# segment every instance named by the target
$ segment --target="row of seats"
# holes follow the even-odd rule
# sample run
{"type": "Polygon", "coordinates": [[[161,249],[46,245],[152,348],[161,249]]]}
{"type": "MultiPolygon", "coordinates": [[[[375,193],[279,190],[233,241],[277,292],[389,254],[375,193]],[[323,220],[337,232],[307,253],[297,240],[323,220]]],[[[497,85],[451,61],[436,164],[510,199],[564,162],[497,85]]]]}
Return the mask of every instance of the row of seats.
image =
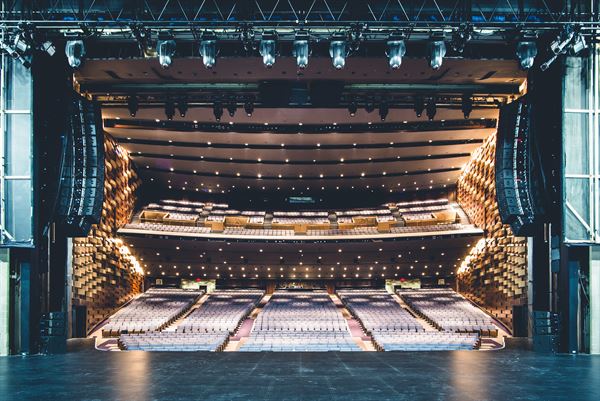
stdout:
{"type": "Polygon", "coordinates": [[[361,322],[364,328],[371,337],[379,350],[388,351],[415,351],[438,350],[468,350],[477,348],[479,344],[479,335],[474,334],[425,331],[423,327],[412,314],[405,309],[384,289],[350,289],[348,290],[338,290],[338,295],[347,307],[361,322]]]}
{"type": "Polygon", "coordinates": [[[177,327],[177,332],[189,333],[202,332],[207,333],[224,331],[233,334],[241,322],[252,310],[263,296],[265,291],[259,290],[217,290],[210,294],[206,301],[198,308],[192,311],[177,327]]]}
{"type": "Polygon", "coordinates": [[[211,232],[210,227],[193,226],[175,225],[171,225],[160,223],[141,222],[137,223],[129,223],[124,227],[131,229],[147,230],[152,231],[177,232],[191,233],[198,234],[207,234],[211,232]]]}
{"type": "Polygon", "coordinates": [[[355,343],[350,334],[346,321],[327,293],[322,291],[276,291],[256,319],[249,337],[241,346],[239,351],[359,351],[360,347],[355,343]]]}
{"type": "Polygon", "coordinates": [[[119,345],[122,349],[133,350],[158,351],[221,351],[227,344],[230,337],[263,296],[264,291],[253,289],[235,289],[233,290],[218,290],[211,293],[201,306],[195,309],[179,323],[174,331],[165,331],[148,333],[120,335],[119,345]]]}
{"type": "Polygon", "coordinates": [[[112,315],[102,329],[103,336],[117,336],[122,333],[142,333],[151,332],[159,330],[179,317],[194,304],[203,292],[199,291],[170,288],[151,288],[112,315]]]}
{"type": "Polygon", "coordinates": [[[401,290],[397,292],[407,304],[417,313],[433,325],[441,330],[449,332],[478,333],[489,336],[497,336],[498,329],[491,318],[485,313],[451,289],[422,289],[420,290],[401,290]]]}

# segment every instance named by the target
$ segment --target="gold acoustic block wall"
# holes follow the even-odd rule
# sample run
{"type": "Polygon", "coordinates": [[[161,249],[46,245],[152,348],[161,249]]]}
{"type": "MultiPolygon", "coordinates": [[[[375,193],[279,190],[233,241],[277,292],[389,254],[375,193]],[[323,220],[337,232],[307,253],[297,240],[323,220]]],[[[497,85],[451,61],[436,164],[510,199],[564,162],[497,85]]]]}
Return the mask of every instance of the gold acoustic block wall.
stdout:
{"type": "Polygon", "coordinates": [[[495,177],[495,153],[496,137],[493,133],[474,154],[459,178],[457,188],[457,200],[474,224],[485,231],[485,236],[471,251],[459,269],[457,277],[459,291],[465,296],[478,304],[507,326],[512,329],[512,306],[527,304],[527,238],[514,236],[509,226],[502,224],[496,200],[495,177]]]}
{"type": "Polygon", "coordinates": [[[105,134],[104,146],[105,150],[105,171],[104,198],[101,221],[93,226],[88,237],[73,239],[73,261],[72,265],[73,289],[72,299],[73,305],[83,305],[87,307],[87,324],[88,330],[112,313],[117,308],[143,290],[143,272],[136,258],[130,253],[129,249],[116,235],[117,229],[128,222],[134,211],[136,200],[136,190],[140,187],[140,182],[127,152],[122,148],[109,136],[105,134]]]}

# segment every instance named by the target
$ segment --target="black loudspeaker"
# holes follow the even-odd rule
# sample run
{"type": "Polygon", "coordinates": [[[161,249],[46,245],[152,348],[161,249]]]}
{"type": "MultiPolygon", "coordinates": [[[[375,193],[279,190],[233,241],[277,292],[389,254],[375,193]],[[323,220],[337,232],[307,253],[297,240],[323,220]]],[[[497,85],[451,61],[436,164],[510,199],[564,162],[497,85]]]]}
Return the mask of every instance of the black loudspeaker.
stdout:
{"type": "Polygon", "coordinates": [[[539,212],[532,195],[539,192],[536,187],[538,181],[532,173],[531,126],[531,108],[527,101],[527,95],[501,108],[498,124],[495,163],[495,173],[497,200],[501,219],[504,224],[509,224],[515,235],[527,235],[535,222],[536,216],[539,212]]]}
{"type": "Polygon", "coordinates": [[[99,104],[75,95],[70,106],[63,143],[63,152],[61,166],[61,177],[57,212],[58,222],[69,236],[86,236],[89,232],[91,225],[99,222],[101,216],[104,193],[104,149],[102,123],[99,104]]]}
{"type": "Polygon", "coordinates": [[[66,326],[66,317],[64,312],[52,312],[42,315],[40,323],[41,354],[49,354],[66,353],[66,339],[67,335],[66,326]]]}

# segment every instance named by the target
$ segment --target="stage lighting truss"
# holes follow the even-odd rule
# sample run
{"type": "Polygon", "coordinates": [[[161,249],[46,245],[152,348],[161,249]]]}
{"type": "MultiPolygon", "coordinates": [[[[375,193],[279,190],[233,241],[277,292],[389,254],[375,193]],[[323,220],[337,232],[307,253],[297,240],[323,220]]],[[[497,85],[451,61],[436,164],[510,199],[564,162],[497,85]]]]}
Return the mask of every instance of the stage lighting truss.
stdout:
{"type": "Polygon", "coordinates": [[[276,60],[277,52],[277,34],[273,31],[268,31],[263,33],[260,43],[259,48],[259,52],[263,59],[263,63],[267,68],[271,68],[274,64],[276,60]]]}
{"type": "Polygon", "coordinates": [[[329,50],[330,55],[334,68],[338,70],[343,69],[345,66],[346,57],[347,57],[349,53],[347,40],[345,33],[335,33],[331,39],[329,50]]]}
{"type": "Polygon", "coordinates": [[[402,58],[406,53],[406,49],[405,38],[403,34],[399,32],[395,32],[390,35],[387,42],[387,50],[386,54],[388,58],[390,68],[395,69],[400,68],[402,62],[402,58]]]}
{"type": "Polygon", "coordinates": [[[199,51],[203,61],[204,66],[207,68],[212,68],[216,64],[217,48],[217,39],[216,35],[212,32],[205,32],[201,38],[199,51]]]}
{"type": "Polygon", "coordinates": [[[156,48],[160,66],[165,69],[169,68],[173,61],[175,55],[176,47],[176,43],[173,36],[167,33],[164,33],[159,36],[157,43],[156,48]]]}
{"type": "Polygon", "coordinates": [[[296,59],[296,63],[299,69],[303,69],[307,67],[309,60],[310,49],[309,44],[309,35],[307,31],[301,30],[296,33],[293,44],[293,55],[296,59]]]}

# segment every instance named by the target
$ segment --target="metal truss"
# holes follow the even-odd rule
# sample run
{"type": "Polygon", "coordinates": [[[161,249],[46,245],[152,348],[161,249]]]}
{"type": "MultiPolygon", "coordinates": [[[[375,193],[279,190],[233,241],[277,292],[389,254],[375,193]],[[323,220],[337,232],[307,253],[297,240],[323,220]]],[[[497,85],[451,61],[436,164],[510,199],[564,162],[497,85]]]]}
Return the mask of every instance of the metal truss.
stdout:
{"type": "Polygon", "coordinates": [[[258,29],[263,28],[279,29],[303,26],[310,28],[324,27],[330,30],[346,28],[353,23],[374,28],[388,29],[457,27],[466,23],[482,28],[512,28],[516,27],[536,29],[556,27],[569,22],[576,22],[595,29],[598,18],[596,1],[564,0],[375,0],[366,1],[348,0],[202,0],[195,1],[177,0],[3,0],[1,15],[5,28],[17,27],[18,23],[26,20],[39,27],[63,29],[85,26],[89,27],[118,28],[136,23],[156,29],[205,28],[226,30],[245,22],[258,29]]]}

